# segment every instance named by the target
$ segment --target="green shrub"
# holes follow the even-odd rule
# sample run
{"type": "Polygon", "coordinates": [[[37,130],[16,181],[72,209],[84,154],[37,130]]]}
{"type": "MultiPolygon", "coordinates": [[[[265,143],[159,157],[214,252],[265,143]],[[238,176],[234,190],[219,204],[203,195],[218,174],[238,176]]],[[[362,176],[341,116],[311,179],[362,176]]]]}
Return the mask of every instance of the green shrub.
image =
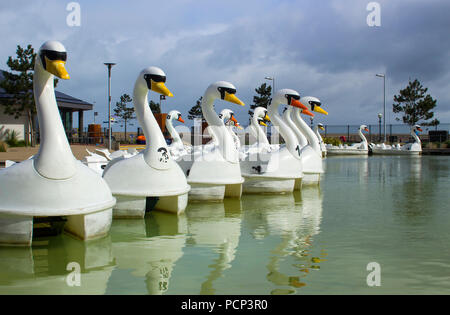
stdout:
{"type": "Polygon", "coordinates": [[[19,134],[20,133],[14,130],[10,131],[11,130],[7,130],[6,135],[6,142],[10,147],[14,147],[25,146],[25,142],[23,140],[19,140],[18,138],[19,134]]]}
{"type": "Polygon", "coordinates": [[[323,140],[325,144],[330,144],[334,146],[338,146],[342,144],[342,142],[337,138],[328,137],[324,137],[323,140]]]}

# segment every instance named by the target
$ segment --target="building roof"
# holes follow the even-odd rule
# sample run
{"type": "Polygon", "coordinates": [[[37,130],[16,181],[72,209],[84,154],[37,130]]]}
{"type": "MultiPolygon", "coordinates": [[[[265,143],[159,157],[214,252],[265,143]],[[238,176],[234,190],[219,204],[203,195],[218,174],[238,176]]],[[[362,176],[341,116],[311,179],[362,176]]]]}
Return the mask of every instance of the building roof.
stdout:
{"type": "MultiPolygon", "coordinates": [[[[66,94],[58,91],[55,91],[56,100],[59,107],[67,109],[80,110],[92,110],[93,108],[93,104],[86,102],[82,100],[66,94]]],[[[0,88],[0,98],[10,98],[13,97],[9,94],[5,93],[4,89],[0,88]]],[[[4,80],[3,70],[0,69],[0,81],[4,80]]]]}

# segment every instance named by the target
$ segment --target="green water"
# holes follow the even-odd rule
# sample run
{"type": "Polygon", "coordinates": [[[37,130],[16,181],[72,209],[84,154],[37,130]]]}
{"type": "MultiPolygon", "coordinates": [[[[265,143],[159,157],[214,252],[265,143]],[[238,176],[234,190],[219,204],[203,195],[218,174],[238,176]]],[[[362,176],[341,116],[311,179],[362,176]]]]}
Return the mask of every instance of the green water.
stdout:
{"type": "Polygon", "coordinates": [[[304,188],[301,194],[278,196],[244,195],[241,201],[228,200],[220,204],[189,204],[185,215],[179,217],[157,212],[149,213],[145,220],[114,220],[109,237],[100,240],[84,243],[66,235],[35,240],[32,248],[0,248],[0,294],[264,294],[450,294],[450,158],[423,156],[419,157],[330,157],[325,160],[326,172],[320,188],[304,188]],[[381,268],[381,287],[368,287],[366,279],[369,272],[366,268],[370,262],[377,262],[381,268]],[[72,272],[65,269],[70,262],[76,262],[81,266],[80,286],[69,286],[65,280],[74,278],[72,272]]]}

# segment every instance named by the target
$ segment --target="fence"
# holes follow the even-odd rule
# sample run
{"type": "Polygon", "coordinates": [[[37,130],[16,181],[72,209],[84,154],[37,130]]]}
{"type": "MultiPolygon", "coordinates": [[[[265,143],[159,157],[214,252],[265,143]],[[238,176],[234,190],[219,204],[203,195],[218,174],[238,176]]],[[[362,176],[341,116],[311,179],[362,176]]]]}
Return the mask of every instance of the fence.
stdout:
{"type": "MultiPolygon", "coordinates": [[[[337,138],[344,136],[347,142],[359,142],[360,140],[358,133],[360,125],[324,125],[325,131],[321,131],[322,137],[328,137],[337,138]]],[[[70,144],[98,144],[102,145],[108,143],[108,128],[102,128],[101,133],[99,137],[92,137],[88,131],[88,128],[84,128],[83,132],[79,133],[77,128],[74,128],[71,133],[67,134],[70,144]]],[[[448,135],[450,132],[450,123],[444,123],[436,126],[422,126],[423,132],[419,135],[422,141],[427,142],[444,142],[449,140],[448,135]],[[439,133],[435,136],[430,136],[436,131],[446,131],[443,133],[439,133]]],[[[406,142],[410,140],[410,126],[402,124],[388,124],[386,127],[386,137],[388,142],[406,142]]],[[[112,140],[116,142],[127,143],[134,143],[138,135],[143,133],[141,129],[127,131],[126,138],[123,131],[112,131],[112,140]]],[[[383,126],[373,124],[368,126],[369,132],[363,132],[369,142],[383,142],[384,138],[384,130],[383,126]]],[[[277,134],[273,127],[267,128],[268,135],[277,134]]],[[[249,141],[244,140],[245,144],[249,141]]],[[[241,132],[238,133],[243,136],[241,132]]],[[[39,134],[37,136],[39,141],[39,134]]],[[[194,131],[192,127],[192,133],[194,131]]],[[[247,137],[243,139],[249,139],[247,137]]]]}
{"type": "MultiPolygon", "coordinates": [[[[360,125],[324,125],[325,131],[321,133],[323,136],[328,137],[338,138],[342,136],[345,136],[348,142],[359,142],[360,140],[358,132],[360,125]]],[[[388,142],[407,142],[410,138],[410,126],[402,124],[388,124],[386,127],[386,137],[388,142]]],[[[430,132],[432,135],[434,131],[446,131],[436,138],[431,137],[432,140],[438,142],[444,142],[448,140],[448,134],[450,131],[450,123],[445,123],[435,126],[422,126],[423,132],[419,134],[420,139],[425,142],[430,141],[430,132]]],[[[368,125],[369,133],[363,132],[369,142],[382,142],[384,139],[384,126],[379,124],[375,125],[368,125]]]]}

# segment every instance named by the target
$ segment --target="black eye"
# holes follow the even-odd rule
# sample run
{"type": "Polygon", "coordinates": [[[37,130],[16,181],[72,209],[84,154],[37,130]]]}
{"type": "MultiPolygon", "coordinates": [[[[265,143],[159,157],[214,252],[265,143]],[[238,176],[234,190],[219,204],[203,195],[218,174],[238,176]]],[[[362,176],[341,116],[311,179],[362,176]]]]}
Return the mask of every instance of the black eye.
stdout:
{"type": "Polygon", "coordinates": [[[287,94],[286,93],[285,98],[286,96],[288,103],[286,104],[291,105],[291,103],[292,99],[297,100],[301,99],[300,98],[300,96],[298,95],[291,94],[287,94]]]}
{"type": "Polygon", "coordinates": [[[66,61],[67,59],[67,53],[65,52],[59,52],[51,50],[42,50],[41,53],[44,56],[48,59],[53,61],[56,60],[66,61]]]}
{"type": "Polygon", "coordinates": [[[310,106],[311,104],[311,108],[314,112],[315,105],[316,106],[320,107],[321,105],[321,103],[316,101],[309,101],[310,106]]]}
{"type": "Polygon", "coordinates": [[[223,100],[225,97],[225,92],[227,92],[229,94],[234,94],[236,93],[236,89],[223,87],[218,87],[218,90],[221,94],[221,99],[223,100]]]}
{"type": "Polygon", "coordinates": [[[144,74],[144,78],[147,83],[148,89],[151,90],[151,82],[161,82],[165,83],[166,81],[166,76],[153,74],[144,74]]]}
{"type": "Polygon", "coordinates": [[[153,74],[146,74],[145,73],[144,78],[147,82],[151,80],[155,82],[161,82],[165,83],[166,81],[166,76],[153,74]]]}

